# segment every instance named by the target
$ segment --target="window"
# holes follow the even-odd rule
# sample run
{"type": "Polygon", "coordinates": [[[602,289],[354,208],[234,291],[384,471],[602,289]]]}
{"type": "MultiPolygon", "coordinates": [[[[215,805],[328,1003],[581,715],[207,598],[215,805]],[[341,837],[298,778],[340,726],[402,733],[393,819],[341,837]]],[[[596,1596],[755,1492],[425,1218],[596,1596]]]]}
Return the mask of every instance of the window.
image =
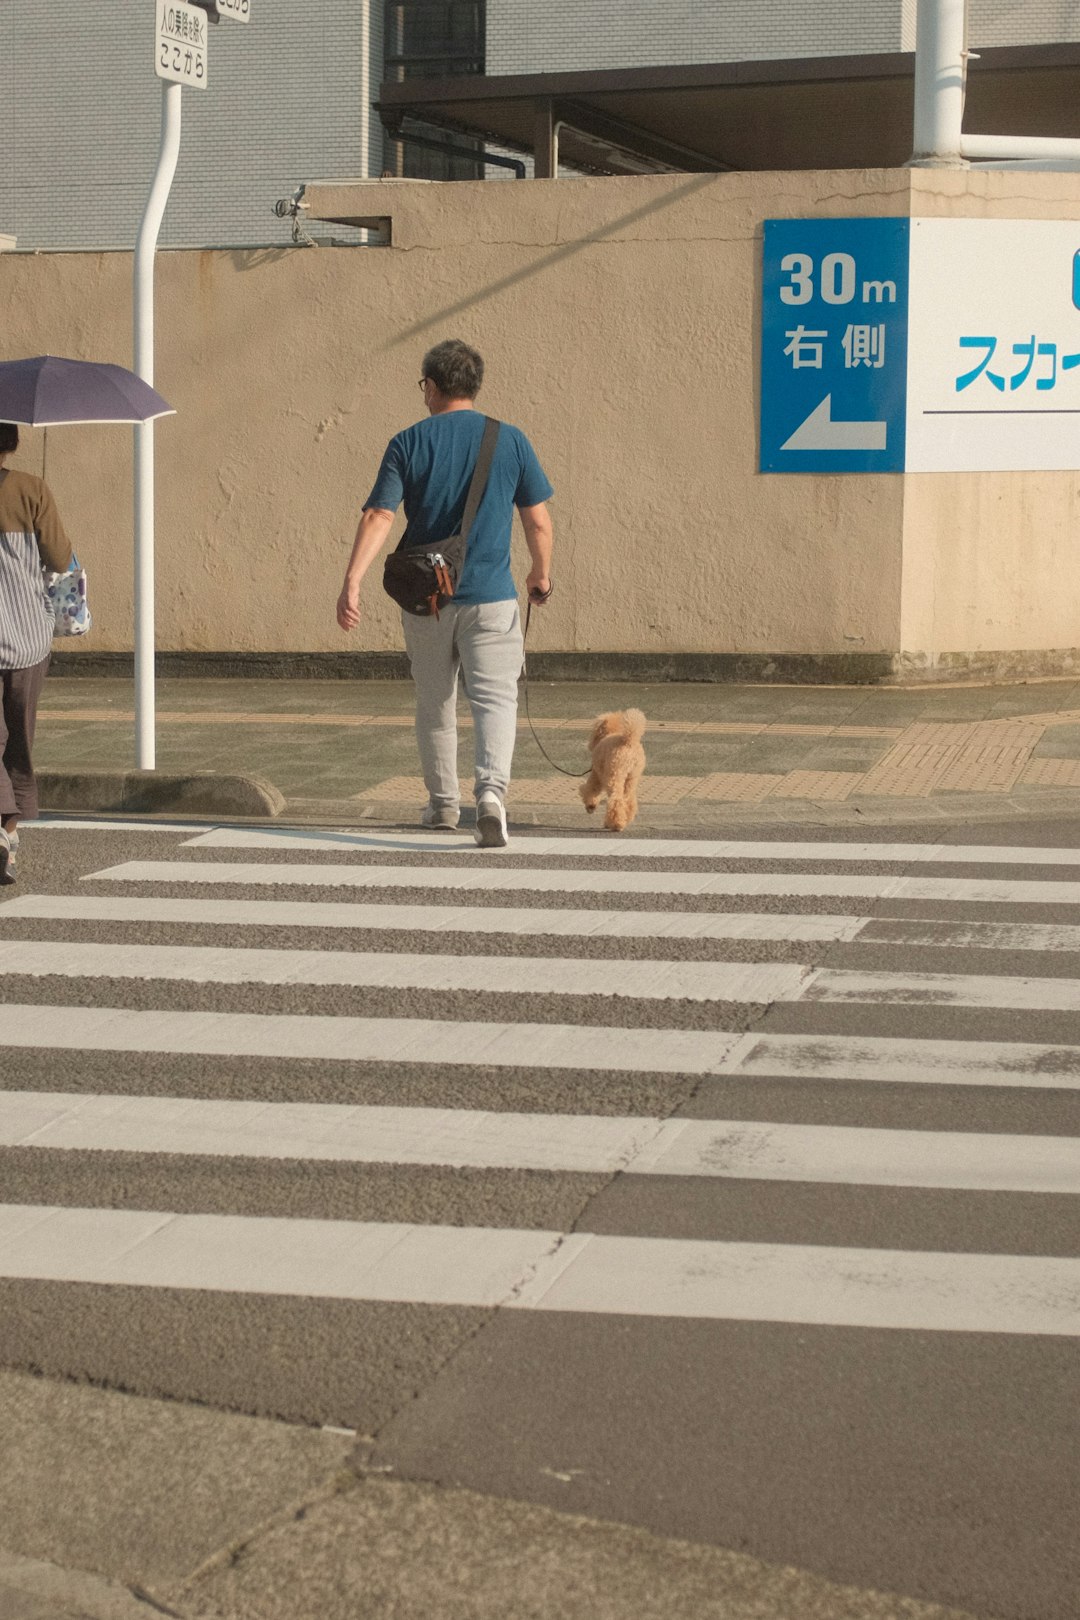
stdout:
{"type": "MultiPolygon", "coordinates": [[[[385,18],[385,71],[387,79],[398,82],[411,77],[438,78],[462,74],[483,74],[485,66],[485,0],[387,0],[385,18]]],[[[468,159],[418,146],[406,139],[391,142],[396,158],[394,172],[406,177],[447,180],[483,178],[483,166],[468,159]]],[[[450,140],[457,147],[483,152],[483,143],[470,137],[448,136],[444,131],[418,124],[409,126],[416,135],[434,142],[450,140]]]]}

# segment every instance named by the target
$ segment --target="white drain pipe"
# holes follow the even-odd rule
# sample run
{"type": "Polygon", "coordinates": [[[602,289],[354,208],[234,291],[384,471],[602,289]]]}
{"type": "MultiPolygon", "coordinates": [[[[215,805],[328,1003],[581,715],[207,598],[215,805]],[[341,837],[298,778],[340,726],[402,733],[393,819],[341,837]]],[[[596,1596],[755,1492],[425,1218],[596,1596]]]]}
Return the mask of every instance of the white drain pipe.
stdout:
{"type": "Polygon", "coordinates": [[[961,152],[966,159],[979,160],[979,166],[1042,168],[1074,168],[1080,159],[1080,139],[1072,138],[998,136],[989,135],[963,135],[961,139],[961,152]]]}
{"type": "MultiPolygon", "coordinates": [[[[134,578],[136,765],[139,770],[154,770],[156,763],[155,686],[154,474],[154,421],[136,424],[134,431],[134,498],[135,554],[134,578]]],[[[180,147],[182,86],[179,82],[162,81],[161,139],[157,164],[137,238],[134,259],[134,371],[152,387],[154,380],[154,261],[159,230],[173,180],[180,147]]]]}
{"type": "Polygon", "coordinates": [[[1080,139],[967,134],[962,132],[968,56],[966,0],[918,0],[916,26],[913,166],[938,167],[961,167],[973,163],[979,167],[1016,168],[1074,168],[1080,165],[1080,139]]]}
{"type": "Polygon", "coordinates": [[[918,0],[916,32],[913,165],[949,167],[962,165],[962,128],[966,73],[966,0],[918,0]]]}

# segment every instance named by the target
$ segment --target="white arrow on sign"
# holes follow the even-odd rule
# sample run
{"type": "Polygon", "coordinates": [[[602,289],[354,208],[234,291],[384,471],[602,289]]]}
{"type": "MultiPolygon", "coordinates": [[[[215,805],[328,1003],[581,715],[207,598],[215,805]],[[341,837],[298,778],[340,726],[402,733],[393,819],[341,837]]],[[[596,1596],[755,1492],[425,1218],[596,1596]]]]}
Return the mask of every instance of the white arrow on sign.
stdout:
{"type": "Polygon", "coordinates": [[[780,448],[784,451],[883,451],[886,447],[887,423],[883,421],[862,421],[842,422],[831,419],[831,394],[826,396],[780,448]]]}

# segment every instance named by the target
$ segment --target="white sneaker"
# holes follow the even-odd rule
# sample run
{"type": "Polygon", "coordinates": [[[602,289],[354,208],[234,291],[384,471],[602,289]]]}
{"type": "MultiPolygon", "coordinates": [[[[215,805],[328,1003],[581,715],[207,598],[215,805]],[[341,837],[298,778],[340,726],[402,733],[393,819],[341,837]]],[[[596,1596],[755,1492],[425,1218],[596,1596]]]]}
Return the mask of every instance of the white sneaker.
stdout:
{"type": "Polygon", "coordinates": [[[426,828],[451,830],[457,828],[460,818],[460,811],[456,808],[449,806],[435,806],[430,803],[423,808],[421,815],[421,824],[426,828]]]}
{"type": "Polygon", "coordinates": [[[14,884],[16,879],[14,853],[17,840],[0,828],[0,886],[14,884]]]}
{"type": "Polygon", "coordinates": [[[504,805],[496,792],[492,790],[485,790],[477,800],[475,838],[477,845],[487,848],[504,847],[509,843],[504,805]]]}

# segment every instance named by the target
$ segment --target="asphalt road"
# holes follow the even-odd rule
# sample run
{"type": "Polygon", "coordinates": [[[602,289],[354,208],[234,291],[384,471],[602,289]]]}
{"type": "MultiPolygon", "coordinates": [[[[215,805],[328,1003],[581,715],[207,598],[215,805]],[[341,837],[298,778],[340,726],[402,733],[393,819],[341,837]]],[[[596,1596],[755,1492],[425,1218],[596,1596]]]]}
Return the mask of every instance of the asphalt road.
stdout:
{"type": "MultiPolygon", "coordinates": [[[[634,854],[635,844],[517,841],[494,855],[445,840],[296,837],[130,828],[26,830],[18,884],[0,898],[0,1364],[358,1432],[356,1466],[536,1502],[735,1549],[851,1582],[1016,1620],[1072,1620],[1076,1616],[1080,1295],[1080,1000],[1071,1005],[1080,958],[1079,825],[1054,823],[874,830],[873,842],[934,855],[791,855],[781,828],[738,827],[741,850],[634,854]],[[592,966],[626,963],[628,994],[589,985],[592,966]],[[691,964],[718,969],[718,993],[684,994],[691,964]],[[780,978],[722,978],[732,964],[780,968],[780,978]],[[678,966],[629,990],[630,964],[678,966]]],[[[832,829],[823,841],[851,846],[867,835],[832,829]]]]}

